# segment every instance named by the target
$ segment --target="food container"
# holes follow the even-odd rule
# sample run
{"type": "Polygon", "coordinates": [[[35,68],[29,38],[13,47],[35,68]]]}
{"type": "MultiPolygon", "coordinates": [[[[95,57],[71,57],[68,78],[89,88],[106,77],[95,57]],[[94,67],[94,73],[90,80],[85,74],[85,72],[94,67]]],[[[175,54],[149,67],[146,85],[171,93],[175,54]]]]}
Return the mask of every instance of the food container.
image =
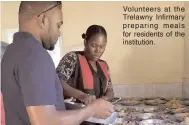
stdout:
{"type": "Polygon", "coordinates": [[[166,120],[152,119],[147,119],[149,120],[144,120],[140,122],[139,121],[139,125],[174,125],[174,122],[168,121],[170,120],[166,120]]]}
{"type": "Polygon", "coordinates": [[[136,97],[133,97],[129,98],[123,98],[122,100],[135,101],[143,101],[144,99],[145,98],[136,97]]]}
{"type": "Polygon", "coordinates": [[[124,118],[117,118],[114,123],[114,124],[119,123],[123,123],[127,121],[128,121],[130,120],[126,117],[122,117],[124,118]]]}
{"type": "Polygon", "coordinates": [[[176,121],[183,122],[187,116],[188,117],[189,117],[189,113],[178,113],[174,114],[172,118],[176,120],[176,121]]]}
{"type": "Polygon", "coordinates": [[[134,100],[129,101],[131,100],[122,100],[117,103],[121,104],[123,106],[133,106],[138,105],[142,102],[134,100]]]}
{"type": "Polygon", "coordinates": [[[139,111],[140,110],[135,109],[137,108],[131,107],[124,107],[120,109],[119,112],[124,113],[131,113],[139,111]]]}
{"type": "Polygon", "coordinates": [[[158,99],[162,100],[166,100],[166,98],[162,97],[147,97],[149,98],[145,98],[145,100],[154,100],[158,99]]]}
{"type": "Polygon", "coordinates": [[[108,124],[111,125],[138,125],[139,123],[139,121],[134,120],[132,121],[127,118],[120,118],[116,119],[116,121],[112,124],[108,124]]]}
{"type": "Polygon", "coordinates": [[[135,107],[137,111],[141,112],[142,113],[166,113],[170,112],[170,109],[166,107],[160,106],[143,106],[139,107],[135,107]]]}
{"type": "Polygon", "coordinates": [[[162,113],[138,113],[134,115],[138,118],[137,119],[143,120],[150,119],[155,119],[166,120],[170,118],[170,115],[162,113]]]}
{"type": "Polygon", "coordinates": [[[177,100],[171,100],[169,101],[165,104],[165,105],[169,107],[170,108],[174,109],[183,108],[184,106],[184,105],[180,103],[183,103],[183,101],[177,100]]]}
{"type": "Polygon", "coordinates": [[[183,100],[185,101],[180,101],[180,105],[181,104],[185,106],[189,106],[189,100],[183,100]]]}
{"type": "Polygon", "coordinates": [[[188,98],[176,97],[174,98],[168,98],[171,100],[175,100],[184,101],[189,100],[188,98]]]}
{"type": "Polygon", "coordinates": [[[171,109],[171,113],[189,113],[189,108],[184,107],[184,108],[171,109]]]}
{"type": "Polygon", "coordinates": [[[146,105],[157,106],[161,104],[165,104],[167,101],[159,99],[154,99],[156,100],[145,100],[144,102],[146,105]]]}

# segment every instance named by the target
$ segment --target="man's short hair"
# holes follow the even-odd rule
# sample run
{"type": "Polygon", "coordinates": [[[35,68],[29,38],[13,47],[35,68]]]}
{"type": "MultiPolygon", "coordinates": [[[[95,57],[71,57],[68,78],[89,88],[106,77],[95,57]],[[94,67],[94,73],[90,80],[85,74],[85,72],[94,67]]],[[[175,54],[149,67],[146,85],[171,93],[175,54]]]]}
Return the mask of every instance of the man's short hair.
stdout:
{"type": "Polygon", "coordinates": [[[21,17],[30,18],[33,16],[35,16],[43,12],[53,6],[58,5],[62,6],[62,5],[61,1],[21,1],[19,8],[19,21],[21,17]]]}

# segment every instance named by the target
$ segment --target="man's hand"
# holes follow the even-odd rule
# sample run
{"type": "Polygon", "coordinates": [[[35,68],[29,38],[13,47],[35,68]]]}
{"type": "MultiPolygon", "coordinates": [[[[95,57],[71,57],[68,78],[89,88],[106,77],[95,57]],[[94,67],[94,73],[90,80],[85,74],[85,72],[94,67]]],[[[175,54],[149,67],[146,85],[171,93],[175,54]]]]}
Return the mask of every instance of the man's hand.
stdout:
{"type": "Polygon", "coordinates": [[[98,99],[94,100],[90,105],[94,108],[92,109],[96,112],[95,113],[94,117],[104,119],[110,116],[114,111],[114,106],[109,102],[102,99],[98,99]]]}
{"type": "Polygon", "coordinates": [[[88,94],[82,94],[79,98],[80,101],[84,102],[85,105],[88,105],[89,104],[96,99],[96,97],[88,94]]]}

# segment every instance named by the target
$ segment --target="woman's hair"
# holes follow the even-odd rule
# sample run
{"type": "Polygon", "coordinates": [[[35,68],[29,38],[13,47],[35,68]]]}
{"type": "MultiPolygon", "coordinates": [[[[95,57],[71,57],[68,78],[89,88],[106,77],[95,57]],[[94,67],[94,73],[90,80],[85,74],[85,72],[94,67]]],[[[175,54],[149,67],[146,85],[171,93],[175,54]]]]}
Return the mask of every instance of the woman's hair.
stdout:
{"type": "Polygon", "coordinates": [[[105,28],[99,25],[92,25],[90,26],[89,26],[85,34],[84,32],[82,35],[82,38],[87,41],[93,36],[99,34],[101,34],[105,36],[106,38],[107,36],[107,34],[105,28]]]}

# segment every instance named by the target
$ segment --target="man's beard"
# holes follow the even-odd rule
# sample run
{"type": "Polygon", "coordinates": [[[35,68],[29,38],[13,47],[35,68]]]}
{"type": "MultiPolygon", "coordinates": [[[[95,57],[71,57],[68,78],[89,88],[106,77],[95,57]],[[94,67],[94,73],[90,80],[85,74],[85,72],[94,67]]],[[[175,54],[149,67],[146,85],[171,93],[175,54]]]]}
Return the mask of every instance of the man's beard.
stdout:
{"type": "MultiPolygon", "coordinates": [[[[55,45],[50,44],[50,46],[46,45],[48,46],[45,46],[45,42],[42,41],[43,48],[47,49],[45,50],[53,51],[55,47],[54,48],[55,45]]],[[[48,34],[51,34],[51,31],[50,33],[52,26],[51,28],[51,24],[49,25],[48,34]]],[[[48,41],[49,42],[45,41],[48,43],[52,43],[50,41],[50,37],[47,39],[48,41]]]]}
{"type": "Polygon", "coordinates": [[[43,41],[42,44],[43,48],[47,49],[45,50],[53,51],[55,47],[53,46],[55,45],[49,45],[51,46],[47,48],[44,43],[43,41]]]}
{"type": "Polygon", "coordinates": [[[49,49],[47,50],[53,51],[55,47],[53,46],[55,45],[51,45],[49,49]]]}

